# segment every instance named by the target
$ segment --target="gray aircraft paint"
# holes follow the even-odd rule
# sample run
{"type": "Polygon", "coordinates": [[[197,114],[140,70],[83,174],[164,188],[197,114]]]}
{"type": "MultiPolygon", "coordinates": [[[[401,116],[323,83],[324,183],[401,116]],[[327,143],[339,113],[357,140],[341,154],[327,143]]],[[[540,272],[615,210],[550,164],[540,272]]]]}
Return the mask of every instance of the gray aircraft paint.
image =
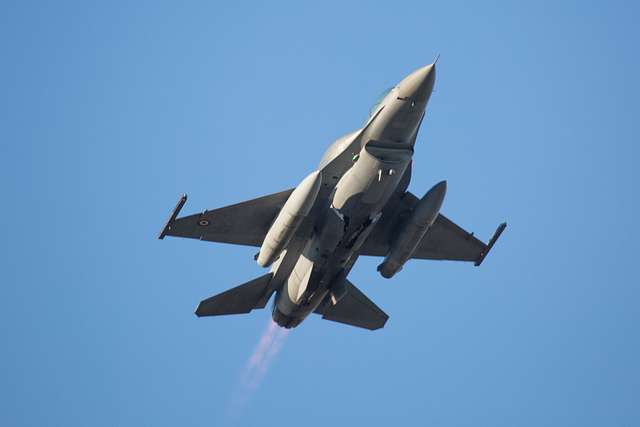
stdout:
{"type": "Polygon", "coordinates": [[[372,110],[369,118],[363,127],[340,138],[329,147],[316,170],[309,175],[294,189],[227,207],[181,218],[176,218],[187,198],[183,196],[160,235],[197,238],[202,240],[261,246],[255,260],[263,267],[271,266],[269,274],[201,302],[195,313],[201,316],[242,313],[264,307],[274,292],[273,319],[281,326],[292,329],[313,312],[320,314],[323,318],[369,329],[384,327],[388,316],[347,280],[347,276],[360,255],[385,256],[378,269],[385,278],[393,277],[410,258],[471,261],[480,264],[506,226],[502,223],[488,244],[483,243],[439,213],[446,191],[446,182],[437,183],[421,200],[405,191],[411,178],[411,164],[416,138],[435,83],[435,64],[430,64],[413,72],[388,92],[372,110]]]}
{"type": "Polygon", "coordinates": [[[399,229],[392,242],[390,251],[377,269],[383,277],[390,278],[403,268],[401,267],[408,261],[418,245],[435,221],[443,203],[446,192],[446,181],[441,181],[428,191],[425,195],[418,203],[407,220],[402,225],[399,229]]]}
{"type": "Polygon", "coordinates": [[[340,178],[330,199],[330,206],[322,215],[340,217],[344,232],[339,241],[332,241],[335,247],[321,248],[316,243],[324,232],[323,225],[311,238],[289,274],[284,284],[287,292],[278,291],[274,313],[274,320],[284,327],[295,327],[322,302],[332,287],[341,286],[358,257],[357,252],[366,235],[371,232],[385,205],[397,187],[412,158],[413,150],[410,142],[417,131],[435,80],[435,65],[429,65],[414,72],[388,93],[378,107],[378,113],[372,116],[361,135],[361,148],[352,167],[340,178]],[[318,265],[317,250],[331,251],[327,261],[318,265]]]}
{"type": "Polygon", "coordinates": [[[260,266],[266,267],[272,264],[275,259],[286,247],[302,222],[306,218],[314,204],[320,188],[321,182],[321,175],[319,171],[314,171],[305,178],[291,194],[270,228],[261,247],[257,261],[260,266]]]}

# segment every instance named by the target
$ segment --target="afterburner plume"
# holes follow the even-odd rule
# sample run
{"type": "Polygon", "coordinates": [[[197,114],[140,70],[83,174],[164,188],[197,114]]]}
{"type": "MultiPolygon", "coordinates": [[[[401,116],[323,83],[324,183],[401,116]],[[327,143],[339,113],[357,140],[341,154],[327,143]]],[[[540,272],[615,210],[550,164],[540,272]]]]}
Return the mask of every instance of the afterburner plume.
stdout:
{"type": "MultiPolygon", "coordinates": [[[[266,374],[271,364],[280,351],[289,332],[288,329],[281,328],[276,325],[277,329],[269,346],[264,353],[259,363],[255,367],[251,381],[246,384],[251,391],[255,391],[258,387],[266,374]]],[[[275,323],[271,324],[275,326],[275,323]]]]}
{"type": "Polygon", "coordinates": [[[231,398],[228,414],[229,421],[233,421],[239,417],[252,396],[256,391],[267,373],[270,366],[281,349],[288,334],[289,330],[280,327],[270,319],[268,324],[261,336],[256,347],[247,362],[241,374],[240,379],[231,398]]]}

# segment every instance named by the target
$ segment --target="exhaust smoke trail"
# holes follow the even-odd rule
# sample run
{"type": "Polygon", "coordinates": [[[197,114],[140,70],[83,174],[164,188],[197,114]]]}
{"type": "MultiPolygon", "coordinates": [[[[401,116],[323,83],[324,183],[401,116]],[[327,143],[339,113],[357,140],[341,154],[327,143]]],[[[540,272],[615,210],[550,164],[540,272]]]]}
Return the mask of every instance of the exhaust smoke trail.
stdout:
{"type": "MultiPolygon", "coordinates": [[[[247,384],[249,389],[253,392],[256,390],[265,376],[271,364],[281,349],[290,330],[288,329],[281,328],[276,325],[277,330],[276,331],[270,345],[267,349],[261,361],[256,365],[252,380],[247,384]]],[[[276,324],[272,322],[272,326],[276,324]]]]}
{"type": "Polygon", "coordinates": [[[237,419],[252,396],[257,390],[262,381],[266,375],[271,364],[280,351],[289,332],[288,329],[280,328],[271,318],[266,328],[263,332],[257,345],[242,371],[239,382],[234,390],[228,410],[228,420],[231,421],[237,419]]]}

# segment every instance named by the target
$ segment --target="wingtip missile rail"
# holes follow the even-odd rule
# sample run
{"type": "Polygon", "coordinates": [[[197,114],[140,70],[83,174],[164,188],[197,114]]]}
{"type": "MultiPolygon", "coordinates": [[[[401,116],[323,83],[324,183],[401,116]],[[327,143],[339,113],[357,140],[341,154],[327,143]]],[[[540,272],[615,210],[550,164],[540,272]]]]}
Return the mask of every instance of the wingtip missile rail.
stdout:
{"type": "Polygon", "coordinates": [[[507,223],[505,221],[499,225],[494,234],[487,245],[484,251],[480,255],[474,264],[476,267],[481,265],[484,260],[500,236],[507,227],[507,223]]]}
{"type": "Polygon", "coordinates": [[[171,228],[172,225],[175,221],[179,213],[185,204],[187,200],[187,194],[183,194],[176,205],[162,230],[157,238],[162,240],[171,228]]]}

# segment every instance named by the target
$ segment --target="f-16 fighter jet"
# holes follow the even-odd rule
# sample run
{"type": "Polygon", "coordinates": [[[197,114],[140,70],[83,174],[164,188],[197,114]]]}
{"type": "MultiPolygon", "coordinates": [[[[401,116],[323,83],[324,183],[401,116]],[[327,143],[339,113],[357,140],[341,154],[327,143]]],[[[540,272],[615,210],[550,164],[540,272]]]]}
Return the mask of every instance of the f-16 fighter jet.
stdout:
{"type": "Polygon", "coordinates": [[[501,224],[487,245],[440,213],[447,187],[445,180],[436,184],[420,198],[407,191],[416,139],[435,82],[436,68],[434,63],[414,71],[388,92],[372,109],[363,127],[338,139],[326,151],[317,168],[302,180],[297,187],[237,204],[184,217],[177,217],[187,198],[182,196],[158,238],[172,236],[259,247],[255,259],[261,267],[270,267],[269,272],[244,284],[200,302],[195,312],[198,317],[246,313],[265,306],[275,292],[272,314],[275,323],[286,328],[296,327],[312,312],[326,319],[372,330],[382,328],[389,317],[347,279],[348,275],[360,255],[384,257],[377,269],[384,278],[392,278],[410,258],[467,261],[480,265],[506,226],[501,224]]]}

